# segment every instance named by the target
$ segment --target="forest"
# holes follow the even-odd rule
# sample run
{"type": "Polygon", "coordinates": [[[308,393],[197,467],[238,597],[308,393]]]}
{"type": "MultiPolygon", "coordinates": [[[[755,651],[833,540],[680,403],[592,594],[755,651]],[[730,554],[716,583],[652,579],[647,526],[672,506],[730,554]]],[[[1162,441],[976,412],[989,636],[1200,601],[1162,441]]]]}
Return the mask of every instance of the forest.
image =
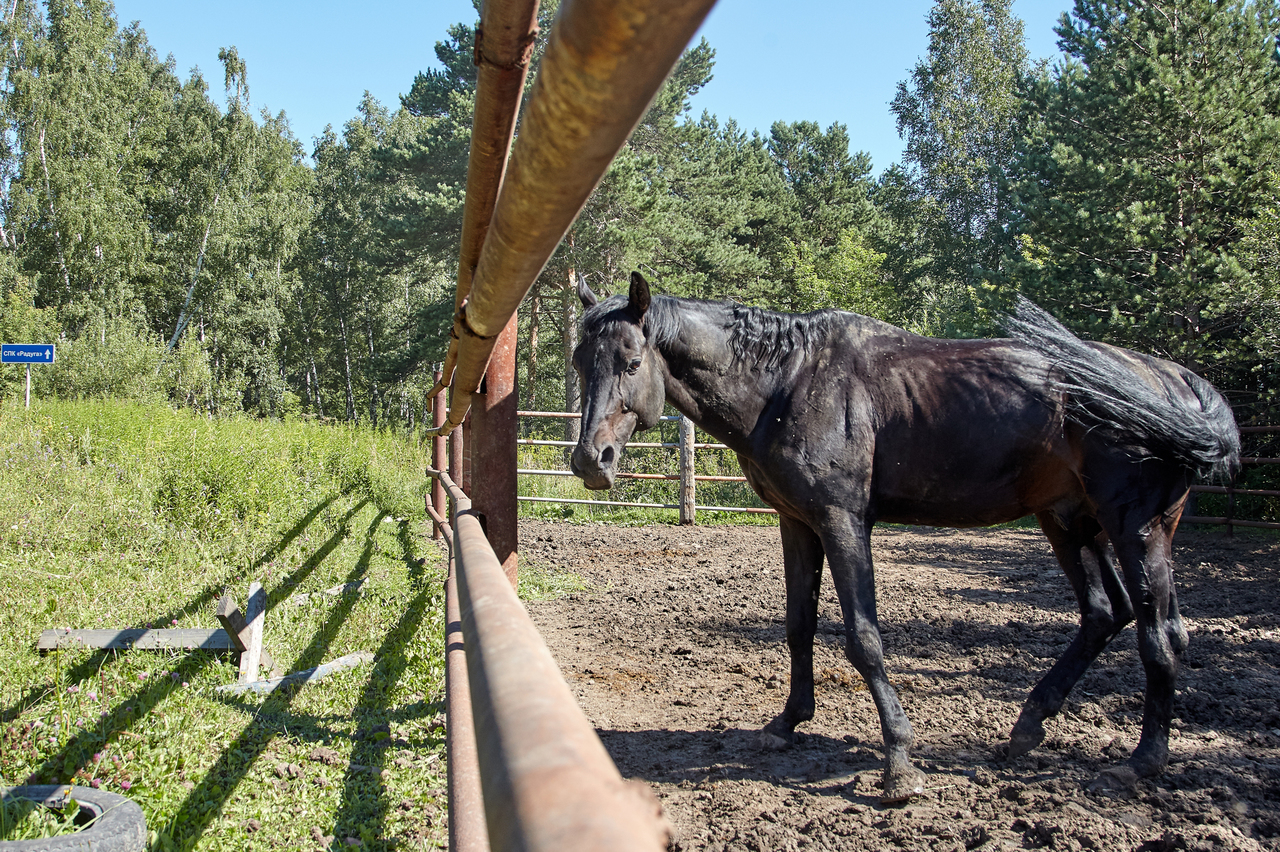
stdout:
{"type": "MultiPolygon", "coordinates": [[[[1061,60],[1033,61],[1011,0],[938,0],[927,18],[929,49],[907,72],[890,107],[906,147],[902,160],[876,171],[845,126],[777,122],[767,134],[746,133],[729,117],[691,114],[690,97],[713,79],[716,50],[704,40],[690,47],[534,286],[520,312],[520,406],[574,410],[577,380],[565,367],[575,337],[574,275],[609,293],[639,268],[665,293],[737,301],[787,311],[838,308],[876,316],[925,335],[968,336],[998,333],[1001,311],[1022,292],[1081,334],[1173,359],[1205,375],[1229,396],[1241,423],[1280,423],[1280,13],[1274,0],[1078,0],[1057,26],[1061,60]]],[[[71,399],[109,396],[160,399],[206,412],[335,419],[380,426],[421,426],[433,365],[443,359],[451,316],[475,81],[475,20],[456,23],[435,44],[436,65],[418,74],[395,105],[366,96],[340,130],[328,129],[309,147],[293,136],[287,115],[254,109],[251,72],[232,45],[221,51],[221,78],[180,77],[137,22],[121,25],[110,0],[11,0],[4,11],[0,109],[0,338],[7,342],[57,342],[58,363],[34,374],[37,394],[71,399]]],[[[10,364],[0,370],[0,395],[21,393],[22,373],[10,364]]],[[[548,33],[557,2],[542,3],[541,37],[548,33]]]]}

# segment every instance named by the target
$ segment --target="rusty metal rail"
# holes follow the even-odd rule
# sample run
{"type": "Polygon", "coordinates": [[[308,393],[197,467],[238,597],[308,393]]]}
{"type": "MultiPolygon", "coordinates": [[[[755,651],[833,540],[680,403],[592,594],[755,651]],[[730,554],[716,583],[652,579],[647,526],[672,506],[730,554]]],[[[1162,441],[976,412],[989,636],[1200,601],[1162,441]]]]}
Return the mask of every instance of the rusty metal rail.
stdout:
{"type": "MultiPolygon", "coordinates": [[[[713,5],[715,0],[566,0],[561,4],[535,81],[521,117],[521,126],[477,255],[464,248],[455,303],[458,308],[441,381],[452,389],[450,410],[441,429],[444,434],[459,426],[483,377],[497,339],[614,158],[644,114],[685,47],[713,5]]],[[[510,30],[513,47],[529,37],[517,33],[531,20],[518,0],[503,0],[497,5],[517,7],[510,30]]],[[[484,43],[489,43],[492,28],[486,8],[484,43]]]]}
{"type": "Polygon", "coordinates": [[[426,474],[443,485],[453,506],[451,525],[429,504],[428,509],[450,548],[450,568],[447,594],[447,702],[450,769],[450,848],[458,850],[530,850],[534,852],[664,850],[668,833],[657,799],[644,783],[624,781],[574,699],[546,645],[525,612],[486,539],[470,501],[444,472],[429,469],[426,474]],[[484,815],[482,827],[473,817],[481,801],[484,815]]]}

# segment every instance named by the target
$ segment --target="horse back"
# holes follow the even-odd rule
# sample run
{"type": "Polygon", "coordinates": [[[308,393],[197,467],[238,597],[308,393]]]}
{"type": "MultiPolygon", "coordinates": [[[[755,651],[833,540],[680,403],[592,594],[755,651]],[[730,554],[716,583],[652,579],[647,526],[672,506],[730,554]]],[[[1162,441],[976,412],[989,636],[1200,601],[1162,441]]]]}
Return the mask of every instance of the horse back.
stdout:
{"type": "Polygon", "coordinates": [[[793,469],[807,499],[863,506],[879,520],[949,526],[987,525],[1021,517],[1079,492],[1078,450],[1069,439],[1061,404],[1049,389],[1049,364],[1026,346],[1007,340],[944,340],[921,337],[879,324],[858,324],[833,339],[795,375],[793,396],[763,419],[774,434],[772,453],[793,469]]]}

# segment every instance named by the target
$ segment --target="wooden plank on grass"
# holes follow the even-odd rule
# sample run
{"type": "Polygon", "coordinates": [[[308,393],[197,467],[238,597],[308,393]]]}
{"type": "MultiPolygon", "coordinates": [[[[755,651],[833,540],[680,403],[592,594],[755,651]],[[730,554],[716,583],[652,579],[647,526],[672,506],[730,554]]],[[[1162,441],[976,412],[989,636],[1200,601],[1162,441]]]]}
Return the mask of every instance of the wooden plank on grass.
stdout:
{"type": "Polygon", "coordinates": [[[237,650],[242,652],[247,649],[248,633],[244,618],[235,600],[229,595],[225,595],[219,599],[216,611],[216,616],[226,632],[230,635],[237,650]]]}
{"type": "Polygon", "coordinates": [[[42,632],[37,644],[37,650],[46,651],[61,648],[85,648],[127,650],[172,650],[195,649],[230,651],[235,647],[231,637],[222,629],[191,628],[159,629],[134,628],[130,629],[49,629],[42,632]]]}
{"type": "Polygon", "coordinates": [[[338,671],[352,668],[374,661],[374,654],[367,652],[356,652],[339,658],[311,669],[268,680],[236,683],[217,687],[215,691],[227,693],[238,694],[245,692],[269,693],[282,686],[314,683],[338,671]]]}
{"type": "MultiPolygon", "coordinates": [[[[229,595],[225,595],[219,600],[215,615],[231,637],[236,649],[241,652],[245,652],[251,641],[250,629],[235,600],[229,595]]],[[[279,671],[265,646],[260,649],[260,666],[274,672],[279,671]]]]}
{"type": "Polygon", "coordinates": [[[263,624],[266,606],[266,596],[265,591],[259,582],[255,581],[250,584],[248,599],[246,603],[245,620],[248,636],[243,635],[245,650],[240,654],[239,680],[242,684],[258,680],[262,653],[263,624]]]}

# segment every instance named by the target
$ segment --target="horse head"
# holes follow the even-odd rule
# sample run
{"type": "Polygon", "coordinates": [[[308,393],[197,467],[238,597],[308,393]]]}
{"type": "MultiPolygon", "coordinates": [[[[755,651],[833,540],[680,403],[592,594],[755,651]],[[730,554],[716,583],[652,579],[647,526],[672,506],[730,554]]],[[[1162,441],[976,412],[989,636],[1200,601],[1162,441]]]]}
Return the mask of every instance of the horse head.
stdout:
{"type": "Polygon", "coordinates": [[[628,297],[615,296],[601,302],[579,275],[578,291],[585,308],[582,338],[574,352],[573,362],[582,386],[583,413],[580,437],[571,457],[571,469],[589,489],[601,490],[613,487],[619,456],[633,432],[654,427],[662,413],[665,395],[661,356],[646,334],[645,317],[650,305],[649,285],[638,272],[632,272],[628,297]]]}

